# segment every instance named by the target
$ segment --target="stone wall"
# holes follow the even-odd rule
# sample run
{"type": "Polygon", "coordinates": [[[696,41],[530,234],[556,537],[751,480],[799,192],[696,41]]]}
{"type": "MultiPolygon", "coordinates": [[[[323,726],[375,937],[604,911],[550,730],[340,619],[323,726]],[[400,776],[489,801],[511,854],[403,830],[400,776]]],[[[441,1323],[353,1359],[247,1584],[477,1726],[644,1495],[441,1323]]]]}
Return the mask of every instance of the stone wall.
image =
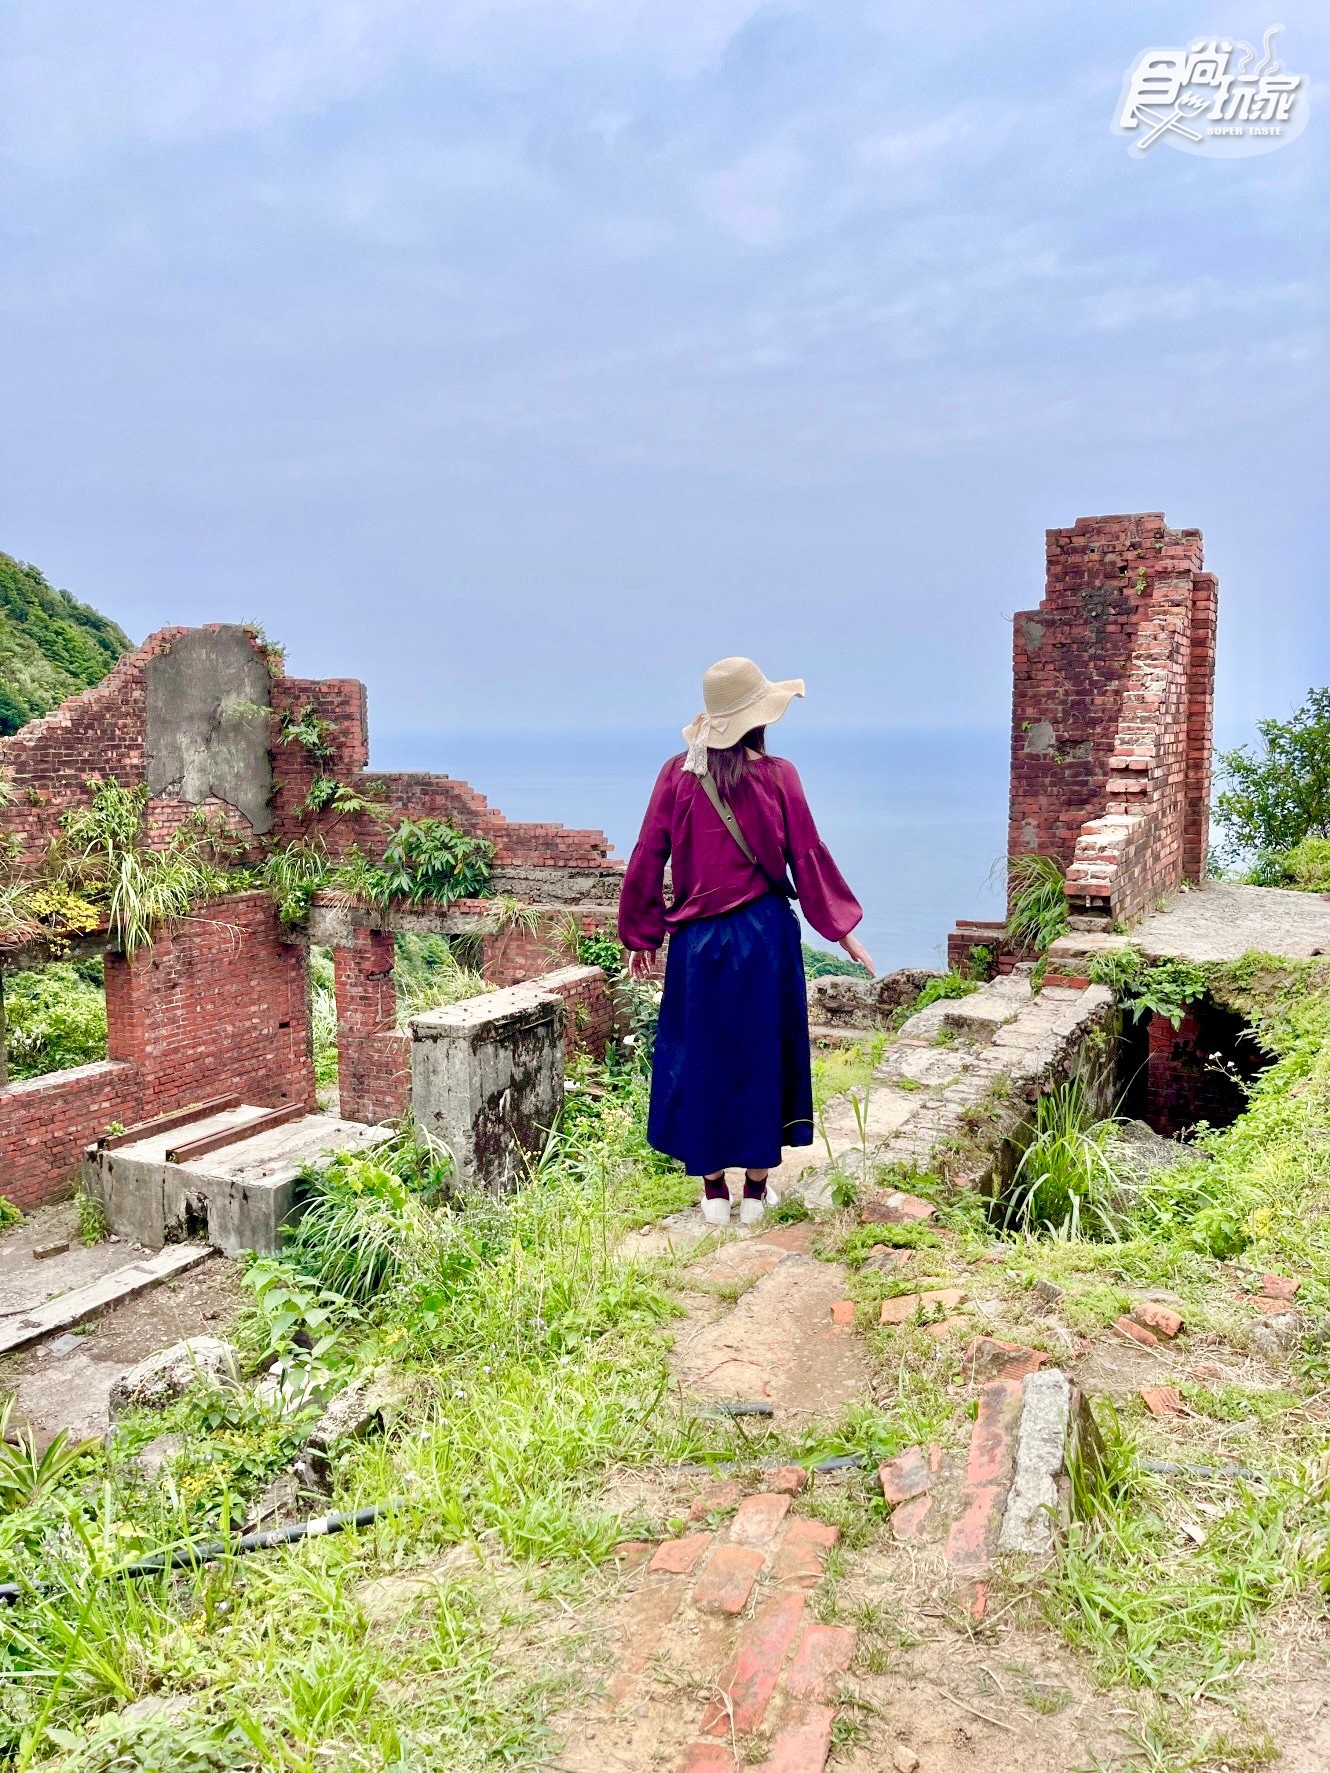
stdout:
{"type": "Polygon", "coordinates": [[[76,1172],[83,1148],[115,1122],[128,1125],[233,1091],[255,1106],[314,1108],[314,1081],[310,1047],[306,958],[302,944],[283,937],[271,900],[263,893],[245,893],[216,901],[196,916],[161,930],[154,945],[128,960],[114,953],[105,957],[109,1061],[0,1088],[0,1192],[26,1209],[58,1194],[76,1172]]]}

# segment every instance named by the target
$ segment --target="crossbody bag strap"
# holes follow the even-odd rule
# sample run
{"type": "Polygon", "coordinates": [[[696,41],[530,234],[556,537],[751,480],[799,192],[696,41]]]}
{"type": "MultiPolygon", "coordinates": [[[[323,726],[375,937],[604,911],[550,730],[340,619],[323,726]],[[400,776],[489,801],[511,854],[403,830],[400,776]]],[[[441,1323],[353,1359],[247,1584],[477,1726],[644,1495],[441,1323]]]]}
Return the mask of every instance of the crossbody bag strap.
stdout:
{"type": "Polygon", "coordinates": [[[729,833],[750,864],[758,869],[787,898],[795,897],[794,890],[786,877],[776,882],[757,858],[745,837],[732,810],[722,796],[713,777],[706,771],[700,777],[701,785],[729,833]]]}
{"type": "Polygon", "coordinates": [[[708,771],[702,774],[700,778],[703,788],[730,835],[751,865],[761,868],[753,851],[745,838],[731,809],[721,795],[717,784],[708,771]]]}

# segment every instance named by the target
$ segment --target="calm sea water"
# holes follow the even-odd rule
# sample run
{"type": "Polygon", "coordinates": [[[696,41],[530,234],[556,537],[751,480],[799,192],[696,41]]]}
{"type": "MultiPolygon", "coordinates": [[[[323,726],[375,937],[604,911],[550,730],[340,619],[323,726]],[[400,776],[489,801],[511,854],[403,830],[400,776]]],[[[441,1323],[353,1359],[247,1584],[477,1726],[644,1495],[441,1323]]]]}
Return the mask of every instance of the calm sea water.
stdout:
{"type": "MultiPolygon", "coordinates": [[[[990,877],[1006,843],[1007,743],[1006,732],[890,730],[791,734],[779,748],[797,764],[822,834],[866,910],[862,936],[881,971],[904,965],[936,965],[945,957],[945,935],[957,916],[1000,915],[1000,892],[990,877]]],[[[623,858],[630,852],[658,766],[679,744],[667,734],[473,733],[446,731],[422,735],[375,735],[374,768],[434,770],[465,779],[508,817],[601,828],[623,858]]]]}

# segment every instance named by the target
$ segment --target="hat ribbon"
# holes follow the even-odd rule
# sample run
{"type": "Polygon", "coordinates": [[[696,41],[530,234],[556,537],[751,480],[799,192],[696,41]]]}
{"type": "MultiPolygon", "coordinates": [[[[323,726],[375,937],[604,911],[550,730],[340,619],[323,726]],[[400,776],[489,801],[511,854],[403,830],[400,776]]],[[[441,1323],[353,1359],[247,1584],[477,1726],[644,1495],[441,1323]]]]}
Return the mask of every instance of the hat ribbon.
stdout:
{"type": "Polygon", "coordinates": [[[683,767],[686,772],[701,776],[706,774],[708,766],[708,742],[712,734],[723,737],[729,727],[731,719],[764,698],[775,686],[765,678],[758,689],[733,706],[715,714],[704,709],[696,718],[689,730],[687,756],[683,767]]]}

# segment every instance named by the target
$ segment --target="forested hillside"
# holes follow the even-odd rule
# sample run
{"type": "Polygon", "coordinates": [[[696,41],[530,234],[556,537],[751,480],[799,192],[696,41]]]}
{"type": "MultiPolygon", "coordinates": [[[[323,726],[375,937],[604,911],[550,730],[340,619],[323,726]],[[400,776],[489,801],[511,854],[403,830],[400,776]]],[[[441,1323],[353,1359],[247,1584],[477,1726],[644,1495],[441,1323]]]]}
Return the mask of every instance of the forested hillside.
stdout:
{"type": "Polygon", "coordinates": [[[117,625],[48,582],[38,569],[0,552],[0,736],[13,733],[28,720],[48,712],[70,696],[100,680],[132,643],[117,625]]]}

